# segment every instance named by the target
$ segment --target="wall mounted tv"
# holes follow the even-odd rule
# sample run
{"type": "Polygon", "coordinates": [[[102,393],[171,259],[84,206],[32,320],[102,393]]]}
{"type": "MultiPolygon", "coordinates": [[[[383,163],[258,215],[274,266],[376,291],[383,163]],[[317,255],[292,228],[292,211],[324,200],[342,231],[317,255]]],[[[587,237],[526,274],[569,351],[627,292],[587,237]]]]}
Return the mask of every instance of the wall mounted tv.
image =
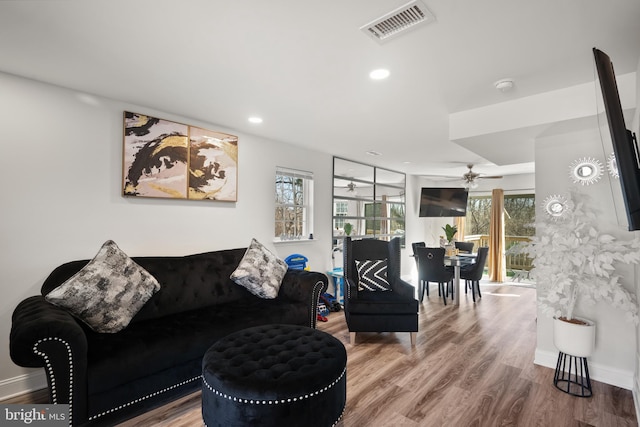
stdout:
{"type": "Polygon", "coordinates": [[[612,141],[628,222],[629,230],[640,230],[640,167],[638,147],[635,134],[626,128],[614,71],[612,63],[608,55],[594,47],[593,49],[595,63],[602,92],[608,126],[612,141]]]}
{"type": "Polygon", "coordinates": [[[419,211],[419,217],[449,217],[466,216],[466,212],[468,196],[468,192],[465,188],[429,187],[422,187],[421,192],[419,211]]]}

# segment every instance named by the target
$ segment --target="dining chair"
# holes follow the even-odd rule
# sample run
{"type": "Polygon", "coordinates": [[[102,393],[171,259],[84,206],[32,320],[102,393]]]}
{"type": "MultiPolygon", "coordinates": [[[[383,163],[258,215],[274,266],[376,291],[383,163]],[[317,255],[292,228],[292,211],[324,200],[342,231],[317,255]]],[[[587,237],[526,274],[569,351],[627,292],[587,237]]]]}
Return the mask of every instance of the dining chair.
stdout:
{"type": "MultiPolygon", "coordinates": [[[[426,247],[426,243],[423,241],[419,242],[413,242],[412,245],[414,259],[416,264],[416,268],[419,269],[418,263],[418,259],[417,248],[420,247],[426,247]]],[[[426,289],[427,298],[429,295],[429,290],[428,285],[426,288],[422,288],[423,293],[426,289]]],[[[441,291],[439,287],[438,291],[438,295],[441,296],[441,291]]],[[[418,288],[420,293],[420,282],[418,288]]]]}
{"type": "Polygon", "coordinates": [[[414,242],[410,245],[412,245],[413,252],[415,256],[416,254],[416,248],[419,247],[426,247],[426,243],[423,241],[419,242],[414,242]]]}
{"type": "Polygon", "coordinates": [[[416,264],[416,268],[418,268],[418,260],[416,248],[419,247],[426,247],[426,243],[423,241],[419,242],[414,242],[411,244],[413,252],[413,256],[416,264]]]}
{"type": "Polygon", "coordinates": [[[468,253],[473,253],[474,243],[472,242],[456,241],[455,244],[455,248],[459,250],[461,252],[468,253]]]}
{"type": "Polygon", "coordinates": [[[443,297],[445,306],[449,290],[443,286],[451,287],[453,297],[453,280],[454,274],[452,270],[447,268],[444,263],[445,252],[445,248],[417,247],[419,292],[419,301],[422,302],[425,291],[429,297],[429,283],[434,282],[438,283],[439,289],[439,295],[443,297]]]}
{"type": "Polygon", "coordinates": [[[465,280],[465,292],[469,283],[472,291],[472,296],[474,303],[476,300],[475,292],[477,291],[480,298],[482,297],[480,290],[479,283],[483,275],[485,265],[487,260],[489,248],[485,246],[478,249],[477,255],[475,263],[467,265],[461,267],[460,272],[460,278],[465,280]]]}

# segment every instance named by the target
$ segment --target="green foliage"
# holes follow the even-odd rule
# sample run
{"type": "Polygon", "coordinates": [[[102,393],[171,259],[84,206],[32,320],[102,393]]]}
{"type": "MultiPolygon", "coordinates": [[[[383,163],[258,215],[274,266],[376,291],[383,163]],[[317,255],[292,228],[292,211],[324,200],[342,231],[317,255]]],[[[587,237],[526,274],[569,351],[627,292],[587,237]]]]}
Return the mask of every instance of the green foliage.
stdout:
{"type": "Polygon", "coordinates": [[[346,222],[343,228],[346,235],[349,236],[351,234],[352,228],[352,224],[346,222]]]}
{"type": "Polygon", "coordinates": [[[457,232],[457,227],[449,224],[445,224],[447,225],[441,228],[445,231],[445,235],[446,237],[448,242],[451,242],[457,232]]]}

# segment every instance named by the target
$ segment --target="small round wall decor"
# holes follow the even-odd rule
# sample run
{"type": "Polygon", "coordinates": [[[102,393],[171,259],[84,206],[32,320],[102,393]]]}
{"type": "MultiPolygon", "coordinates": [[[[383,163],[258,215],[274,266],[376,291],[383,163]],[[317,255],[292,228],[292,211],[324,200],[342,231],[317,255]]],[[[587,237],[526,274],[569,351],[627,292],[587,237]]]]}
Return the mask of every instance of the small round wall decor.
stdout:
{"type": "Polygon", "coordinates": [[[619,179],[619,175],[615,153],[612,153],[608,156],[607,161],[607,168],[610,175],[612,177],[616,179],[619,179]]]}
{"type": "Polygon", "coordinates": [[[561,195],[550,195],[543,200],[542,206],[546,214],[550,216],[552,220],[557,220],[561,219],[568,214],[571,208],[570,204],[567,198],[561,195]]]}
{"type": "Polygon", "coordinates": [[[599,160],[589,157],[578,159],[571,163],[570,168],[570,176],[574,183],[584,185],[594,184],[600,180],[603,174],[603,165],[599,160]]]}

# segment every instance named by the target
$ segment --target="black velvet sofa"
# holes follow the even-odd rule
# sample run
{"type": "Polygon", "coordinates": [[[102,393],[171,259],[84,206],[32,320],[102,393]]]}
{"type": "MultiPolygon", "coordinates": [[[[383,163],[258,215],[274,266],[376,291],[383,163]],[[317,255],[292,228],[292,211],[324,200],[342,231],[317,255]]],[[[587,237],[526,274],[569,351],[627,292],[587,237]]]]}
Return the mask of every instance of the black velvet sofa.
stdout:
{"type": "Polygon", "coordinates": [[[58,266],[43,283],[40,296],[29,297],[20,303],[13,313],[10,340],[10,355],[15,364],[25,367],[44,367],[47,376],[51,403],[69,403],[71,425],[111,425],[139,414],[201,388],[202,358],[208,348],[220,338],[241,329],[267,324],[293,324],[315,328],[318,297],[327,289],[327,277],[321,273],[291,269],[286,272],[276,299],[261,299],[229,279],[243,257],[246,247],[179,257],[133,257],[134,261],[154,276],[162,287],[141,309],[126,328],[116,333],[97,333],[65,310],[46,301],[44,296],[80,270],[89,260],[74,261],[58,266]]]}

